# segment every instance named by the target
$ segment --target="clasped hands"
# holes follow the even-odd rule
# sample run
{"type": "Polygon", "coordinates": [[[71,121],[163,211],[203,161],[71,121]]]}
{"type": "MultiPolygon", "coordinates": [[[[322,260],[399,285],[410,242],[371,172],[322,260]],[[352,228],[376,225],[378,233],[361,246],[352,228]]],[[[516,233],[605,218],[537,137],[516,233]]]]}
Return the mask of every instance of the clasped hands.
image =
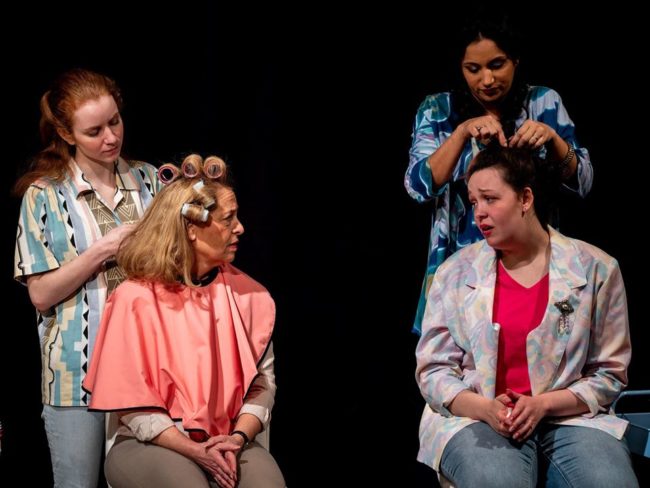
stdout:
{"type": "Polygon", "coordinates": [[[520,394],[509,389],[505,393],[498,396],[492,400],[486,414],[486,421],[495,431],[504,436],[520,442],[525,441],[532,434],[539,423],[546,415],[546,408],[543,400],[537,396],[529,396],[520,394]]]}
{"type": "Polygon", "coordinates": [[[537,149],[554,138],[555,130],[546,124],[529,119],[525,120],[513,136],[507,139],[500,122],[494,115],[486,115],[479,117],[468,119],[464,124],[466,134],[477,139],[483,144],[488,144],[492,139],[496,138],[503,147],[527,147],[537,149]]]}
{"type": "Polygon", "coordinates": [[[242,440],[240,436],[219,435],[212,437],[202,444],[205,453],[201,458],[197,460],[202,467],[208,471],[222,488],[235,488],[237,481],[237,455],[242,447],[242,440]]]}

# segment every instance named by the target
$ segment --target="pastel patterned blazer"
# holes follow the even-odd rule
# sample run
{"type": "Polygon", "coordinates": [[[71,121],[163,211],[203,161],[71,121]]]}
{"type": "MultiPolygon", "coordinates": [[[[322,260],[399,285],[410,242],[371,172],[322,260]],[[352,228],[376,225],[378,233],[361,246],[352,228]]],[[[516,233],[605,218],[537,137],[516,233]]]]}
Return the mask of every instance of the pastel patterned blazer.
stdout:
{"type": "MultiPolygon", "coordinates": [[[[607,409],[627,383],[627,369],[631,353],[626,297],[621,272],[616,260],[594,246],[565,236],[549,228],[551,239],[551,256],[549,272],[549,301],[542,323],[528,334],[526,345],[530,381],[533,395],[559,389],[568,389],[589,406],[589,412],[581,415],[543,420],[560,424],[598,428],[620,439],[626,430],[627,422],[609,413],[607,409]]],[[[416,380],[427,403],[420,424],[420,446],[418,460],[437,470],[446,444],[457,431],[476,421],[465,417],[454,416],[447,408],[457,394],[467,389],[489,398],[495,398],[496,371],[499,325],[491,321],[496,277],[496,252],[483,240],[454,253],[438,270],[428,295],[422,333],[416,351],[416,380]]]]}

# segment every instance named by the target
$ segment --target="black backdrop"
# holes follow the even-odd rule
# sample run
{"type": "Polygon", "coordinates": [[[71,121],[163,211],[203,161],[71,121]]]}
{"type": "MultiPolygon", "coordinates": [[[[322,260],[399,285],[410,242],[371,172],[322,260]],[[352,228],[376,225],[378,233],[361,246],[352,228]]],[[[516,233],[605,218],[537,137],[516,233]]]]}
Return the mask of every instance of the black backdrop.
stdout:
{"type": "MultiPolygon", "coordinates": [[[[47,446],[40,417],[38,338],[26,290],[12,281],[13,246],[19,201],[8,194],[19,168],[37,149],[38,100],[52,78],[67,68],[82,66],[105,72],[118,80],[125,98],[126,148],[129,156],[155,163],[178,161],[189,152],[221,155],[231,164],[246,232],[235,263],[269,288],[279,306],[275,338],[279,390],[272,425],[272,449],[291,487],[322,483],[345,487],[397,478],[399,486],[433,486],[434,474],[416,462],[418,418],[423,404],[415,385],[413,348],[417,339],[409,332],[425,263],[429,223],[429,209],[410,200],[403,188],[413,116],[424,95],[448,88],[454,67],[448,66],[446,38],[467,4],[453,8],[401,6],[383,10],[367,7],[359,13],[331,5],[289,10],[275,5],[273,12],[244,5],[236,11],[218,6],[182,4],[167,10],[151,5],[143,14],[113,2],[87,11],[87,5],[41,8],[23,5],[9,21],[20,34],[2,33],[5,178],[1,179],[5,215],[1,264],[6,316],[0,332],[0,417],[6,425],[0,467],[3,479],[26,462],[31,486],[51,484],[47,446]]],[[[578,129],[578,137],[590,149],[595,170],[594,189],[585,201],[567,200],[563,209],[562,232],[596,244],[620,260],[627,286],[635,351],[630,374],[631,388],[649,388],[643,317],[644,246],[636,237],[646,225],[640,196],[648,185],[642,180],[644,123],[634,123],[648,113],[643,34],[632,13],[617,4],[617,10],[593,10],[587,14],[567,12],[564,3],[555,1],[536,8],[535,15],[522,16],[532,44],[522,65],[533,82],[558,89],[578,129]]],[[[636,458],[639,475],[647,479],[647,461],[636,458]]]]}

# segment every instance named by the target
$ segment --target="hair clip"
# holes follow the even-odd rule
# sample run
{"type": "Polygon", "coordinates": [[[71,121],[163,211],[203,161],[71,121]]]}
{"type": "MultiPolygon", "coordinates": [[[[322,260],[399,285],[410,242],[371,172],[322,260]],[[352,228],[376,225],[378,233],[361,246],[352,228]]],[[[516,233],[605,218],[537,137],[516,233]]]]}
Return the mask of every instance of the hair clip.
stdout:
{"type": "MultiPolygon", "coordinates": [[[[184,203],[181,208],[181,214],[185,217],[191,220],[189,214],[191,206],[199,206],[194,204],[184,203]]],[[[209,215],[208,209],[203,208],[198,214],[196,218],[202,222],[207,222],[209,215]]]]}
{"type": "Polygon", "coordinates": [[[158,170],[158,178],[160,182],[164,185],[168,185],[179,177],[181,173],[177,166],[170,163],[164,163],[158,170]]]}

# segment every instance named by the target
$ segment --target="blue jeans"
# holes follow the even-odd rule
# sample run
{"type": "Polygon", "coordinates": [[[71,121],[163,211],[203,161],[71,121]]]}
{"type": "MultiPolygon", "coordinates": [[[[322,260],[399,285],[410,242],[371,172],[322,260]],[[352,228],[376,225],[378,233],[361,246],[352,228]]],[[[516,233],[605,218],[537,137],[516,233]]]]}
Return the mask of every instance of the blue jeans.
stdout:
{"type": "Polygon", "coordinates": [[[48,405],[44,405],[42,416],[48,440],[53,471],[54,488],[97,488],[102,453],[105,437],[105,414],[101,412],[89,412],[86,407],[55,407],[48,405]]]}
{"type": "Polygon", "coordinates": [[[533,435],[523,443],[510,440],[498,434],[486,423],[478,422],[464,428],[452,437],[444,449],[440,466],[442,474],[458,488],[475,487],[531,487],[542,486],[556,488],[574,487],[605,488],[617,487],[624,488],[638,488],[638,482],[634,473],[627,444],[602,431],[586,427],[561,426],[552,424],[540,424],[533,435]]]}

